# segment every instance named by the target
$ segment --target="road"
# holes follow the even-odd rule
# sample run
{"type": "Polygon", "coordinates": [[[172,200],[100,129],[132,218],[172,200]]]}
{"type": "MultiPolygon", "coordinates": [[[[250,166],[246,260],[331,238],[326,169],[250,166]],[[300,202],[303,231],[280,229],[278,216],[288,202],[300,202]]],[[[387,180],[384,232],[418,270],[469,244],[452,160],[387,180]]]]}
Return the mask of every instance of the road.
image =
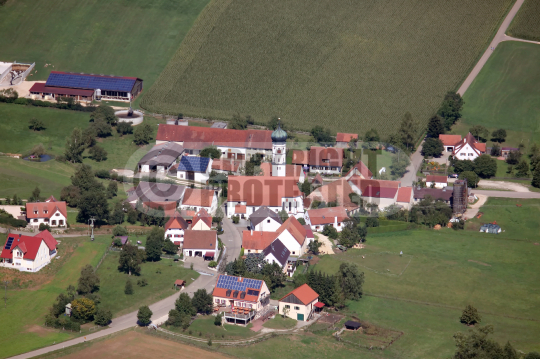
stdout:
{"type": "Polygon", "coordinates": [[[484,195],[489,197],[512,198],[521,199],[536,198],[540,198],[540,192],[517,192],[509,191],[487,190],[483,190],[473,189],[472,192],[476,194],[484,195]]]}
{"type": "MultiPolygon", "coordinates": [[[[208,269],[207,264],[199,258],[192,260],[194,265],[194,269],[203,273],[192,283],[187,287],[173,295],[151,305],[150,308],[153,313],[152,317],[152,321],[164,320],[170,310],[174,308],[174,303],[182,291],[191,295],[199,289],[203,288],[211,292],[216,280],[216,272],[208,269]]],[[[77,338],[36,350],[12,357],[18,359],[25,359],[30,358],[64,348],[109,335],[119,331],[137,326],[137,311],[135,311],[114,319],[110,325],[110,328],[83,337],[77,338]]],[[[229,254],[229,258],[237,258],[240,252],[241,237],[230,219],[223,219],[224,234],[220,236],[227,248],[229,254]]],[[[188,259],[184,265],[189,266],[190,262],[188,259]]]]}
{"type": "MultiPolygon", "coordinates": [[[[457,92],[459,94],[463,96],[483,67],[486,63],[496,47],[500,42],[512,40],[523,41],[519,39],[515,39],[505,35],[507,29],[522,5],[525,0],[517,0],[508,14],[501,25],[489,46],[471,72],[467,77],[457,92]]],[[[528,41],[524,40],[524,42],[530,42],[528,41]]]]}
{"type": "Polygon", "coordinates": [[[417,182],[417,176],[416,176],[418,169],[419,169],[423,159],[423,157],[421,153],[422,149],[422,143],[416,150],[412,155],[410,159],[410,163],[408,167],[407,166],[407,171],[404,175],[401,180],[401,185],[404,187],[408,186],[412,186],[413,182],[417,182]]]}

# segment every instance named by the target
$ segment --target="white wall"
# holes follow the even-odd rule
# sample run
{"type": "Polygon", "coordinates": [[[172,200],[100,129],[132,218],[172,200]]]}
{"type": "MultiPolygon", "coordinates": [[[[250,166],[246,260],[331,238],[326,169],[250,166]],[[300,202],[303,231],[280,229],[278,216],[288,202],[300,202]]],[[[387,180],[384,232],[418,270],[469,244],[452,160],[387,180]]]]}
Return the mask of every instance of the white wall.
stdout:
{"type": "Polygon", "coordinates": [[[64,215],[59,211],[56,211],[50,219],[46,218],[41,218],[29,219],[29,223],[31,226],[38,227],[42,223],[48,224],[51,227],[65,227],[66,225],[66,219],[64,215]],[[59,221],[63,221],[61,226],[59,221]],[[55,224],[53,224],[53,221],[55,221],[55,224]]]}
{"type": "Polygon", "coordinates": [[[282,314],[284,313],[283,310],[285,306],[289,306],[289,310],[287,316],[297,321],[297,314],[304,314],[304,321],[307,321],[309,315],[314,308],[314,304],[318,302],[318,299],[317,299],[307,305],[281,302],[279,302],[279,313],[282,314]]]}
{"type": "Polygon", "coordinates": [[[165,236],[166,240],[168,238],[171,242],[178,241],[182,242],[183,243],[184,230],[182,229],[169,229],[165,231],[165,236]],[[177,236],[179,237],[174,237],[177,236]]]}
{"type": "Polygon", "coordinates": [[[265,219],[253,228],[254,231],[270,232],[274,232],[282,225],[274,219],[270,217],[268,217],[265,219]]]}
{"type": "Polygon", "coordinates": [[[310,172],[316,172],[324,174],[340,174],[341,172],[341,167],[333,167],[315,166],[310,166],[310,172]]]}
{"type": "Polygon", "coordinates": [[[442,189],[446,187],[447,187],[447,183],[437,182],[426,182],[426,187],[429,188],[434,184],[434,188],[442,189]]]}
{"type": "Polygon", "coordinates": [[[298,242],[290,233],[288,230],[284,230],[276,239],[278,239],[278,237],[281,241],[290,252],[291,257],[292,256],[299,256],[303,255],[304,251],[302,247],[298,242]]]}
{"type": "Polygon", "coordinates": [[[455,154],[455,158],[461,160],[473,160],[478,157],[479,157],[475,150],[473,150],[473,149],[469,143],[467,143],[455,154]]]}

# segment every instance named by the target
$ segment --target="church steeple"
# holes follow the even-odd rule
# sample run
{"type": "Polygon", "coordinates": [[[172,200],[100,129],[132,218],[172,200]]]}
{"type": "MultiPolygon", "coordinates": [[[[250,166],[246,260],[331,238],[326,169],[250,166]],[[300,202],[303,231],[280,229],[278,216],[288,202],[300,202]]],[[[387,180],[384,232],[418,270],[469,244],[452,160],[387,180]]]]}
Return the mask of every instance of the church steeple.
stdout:
{"type": "Polygon", "coordinates": [[[271,136],[272,142],[272,176],[286,176],[286,146],[287,134],[282,128],[281,130],[279,119],[278,121],[278,125],[276,130],[272,132],[271,136]]]}

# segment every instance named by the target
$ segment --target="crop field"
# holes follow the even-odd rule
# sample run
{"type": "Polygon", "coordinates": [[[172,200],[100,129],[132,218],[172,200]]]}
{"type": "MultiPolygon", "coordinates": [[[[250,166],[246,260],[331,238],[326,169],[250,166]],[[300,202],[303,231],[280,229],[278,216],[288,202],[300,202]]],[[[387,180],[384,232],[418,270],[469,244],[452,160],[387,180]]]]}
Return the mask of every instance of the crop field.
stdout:
{"type": "Polygon", "coordinates": [[[45,80],[52,70],[139,77],[143,79],[145,88],[149,88],[165,67],[200,12],[207,4],[209,0],[180,0],[176,1],[162,0],[147,1],[143,0],[51,0],[47,1],[18,0],[7,2],[0,12],[0,31],[3,35],[0,39],[1,61],[36,62],[36,71],[28,80],[45,80]]]}
{"type": "Polygon", "coordinates": [[[362,133],[374,127],[383,135],[394,132],[397,124],[408,110],[423,127],[440,104],[445,93],[457,88],[484,50],[512,2],[508,0],[478,1],[438,0],[427,2],[408,0],[399,2],[391,1],[300,0],[292,2],[260,0],[213,0],[203,11],[160,77],[142,100],[141,107],[155,112],[178,113],[215,118],[230,118],[236,112],[253,116],[257,122],[267,122],[271,116],[278,115],[294,127],[308,129],[319,123],[334,131],[343,130],[362,133]]]}
{"type": "MultiPolygon", "coordinates": [[[[461,134],[465,134],[468,129],[475,125],[485,126],[490,132],[498,128],[507,129],[508,137],[503,146],[513,146],[517,147],[519,143],[523,143],[527,150],[533,142],[540,143],[540,90],[538,86],[540,79],[540,46],[536,44],[508,41],[500,44],[464,95],[465,104],[462,111],[463,119],[459,122],[465,124],[461,127],[461,134]]],[[[492,142],[488,141],[487,146],[491,146],[492,142]]]]}
{"type": "Polygon", "coordinates": [[[525,0],[525,1],[507,31],[508,36],[535,41],[540,41],[540,2],[536,0],[525,0]]]}

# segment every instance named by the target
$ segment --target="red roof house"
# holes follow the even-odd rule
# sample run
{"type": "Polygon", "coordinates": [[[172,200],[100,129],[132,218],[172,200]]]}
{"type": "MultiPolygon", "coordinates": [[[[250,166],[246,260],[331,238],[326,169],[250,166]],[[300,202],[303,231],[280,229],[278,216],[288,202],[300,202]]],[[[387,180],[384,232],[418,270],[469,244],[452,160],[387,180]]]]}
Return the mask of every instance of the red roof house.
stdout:
{"type": "Polygon", "coordinates": [[[62,201],[56,201],[54,202],[34,202],[26,204],[26,218],[30,225],[38,227],[42,223],[48,224],[51,227],[62,227],[67,225],[67,211],[66,202],[62,201]]]}
{"type": "Polygon", "coordinates": [[[351,141],[352,139],[357,140],[358,140],[358,134],[344,133],[337,133],[336,140],[336,142],[342,142],[347,143],[351,141]]]}
{"type": "Polygon", "coordinates": [[[17,269],[21,271],[37,272],[51,261],[57,253],[56,248],[58,243],[48,231],[43,231],[34,236],[29,236],[18,234],[9,234],[3,247],[0,256],[0,266],[17,269]]]}

